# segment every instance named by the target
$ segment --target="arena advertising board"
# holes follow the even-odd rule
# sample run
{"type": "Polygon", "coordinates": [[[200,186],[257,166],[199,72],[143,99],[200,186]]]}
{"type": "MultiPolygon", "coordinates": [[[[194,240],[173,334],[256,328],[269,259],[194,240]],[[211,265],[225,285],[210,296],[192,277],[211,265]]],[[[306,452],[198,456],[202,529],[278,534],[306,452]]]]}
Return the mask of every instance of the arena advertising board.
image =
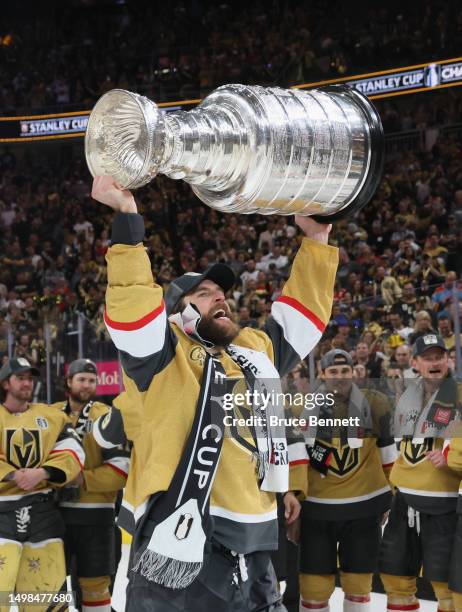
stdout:
{"type": "MultiPolygon", "coordinates": [[[[86,130],[90,111],[82,111],[80,112],[12,117],[0,117],[0,143],[17,142],[25,142],[49,140],[72,138],[82,138],[86,130]]],[[[197,105],[200,101],[199,99],[157,104],[168,112],[183,109],[197,105]]]]}
{"type": "MultiPolygon", "coordinates": [[[[123,389],[123,384],[119,362],[115,359],[110,361],[95,361],[97,369],[97,383],[96,394],[99,398],[101,396],[118,395],[123,389]]],[[[65,374],[70,364],[65,364],[64,368],[65,374]]]]}
{"type": "MultiPolygon", "coordinates": [[[[462,85],[462,57],[455,58],[400,68],[305,84],[293,86],[296,89],[309,89],[331,84],[346,83],[372,99],[377,99],[462,85]]],[[[0,143],[21,142],[73,138],[80,138],[84,136],[90,111],[18,117],[0,117],[0,143]]],[[[182,109],[186,110],[198,104],[201,99],[193,99],[157,104],[168,112],[182,109]]]]}
{"type": "Polygon", "coordinates": [[[376,99],[393,96],[432,90],[459,85],[462,85],[462,58],[454,58],[454,59],[382,71],[338,79],[294,86],[298,89],[308,89],[330,84],[344,83],[355,88],[372,99],[376,99]]]}

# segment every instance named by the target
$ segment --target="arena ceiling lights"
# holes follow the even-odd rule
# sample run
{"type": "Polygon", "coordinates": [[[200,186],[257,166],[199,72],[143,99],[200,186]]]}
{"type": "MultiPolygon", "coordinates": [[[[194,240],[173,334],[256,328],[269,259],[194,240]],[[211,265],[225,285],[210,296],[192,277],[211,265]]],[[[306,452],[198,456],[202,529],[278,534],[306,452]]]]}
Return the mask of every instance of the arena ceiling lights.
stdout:
{"type": "MultiPolygon", "coordinates": [[[[355,88],[372,99],[376,99],[435,90],[462,85],[462,57],[434,62],[335,79],[293,86],[297,89],[310,89],[330,84],[345,83],[355,88]]],[[[0,143],[26,142],[59,139],[80,138],[84,136],[90,111],[17,117],[0,117],[0,143]]],[[[197,105],[201,100],[194,99],[157,104],[168,111],[184,109],[197,105]]]]}

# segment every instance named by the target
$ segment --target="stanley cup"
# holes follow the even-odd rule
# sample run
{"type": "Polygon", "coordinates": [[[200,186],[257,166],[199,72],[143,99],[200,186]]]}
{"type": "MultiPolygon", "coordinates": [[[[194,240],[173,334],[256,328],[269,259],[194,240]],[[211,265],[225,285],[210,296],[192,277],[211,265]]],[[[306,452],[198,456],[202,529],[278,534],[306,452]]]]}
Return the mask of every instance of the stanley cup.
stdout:
{"type": "Polygon", "coordinates": [[[361,209],[371,198],[381,178],[384,148],[383,131],[378,113],[365,96],[343,84],[307,91],[239,85],[225,85],[211,93],[194,110],[165,112],[145,97],[123,90],[112,90],[101,97],[90,114],[85,141],[86,159],[92,175],[110,175],[124,188],[135,189],[147,184],[158,174],[188,181],[197,196],[207,205],[223,212],[314,216],[316,220],[326,223],[342,218],[361,209]]]}

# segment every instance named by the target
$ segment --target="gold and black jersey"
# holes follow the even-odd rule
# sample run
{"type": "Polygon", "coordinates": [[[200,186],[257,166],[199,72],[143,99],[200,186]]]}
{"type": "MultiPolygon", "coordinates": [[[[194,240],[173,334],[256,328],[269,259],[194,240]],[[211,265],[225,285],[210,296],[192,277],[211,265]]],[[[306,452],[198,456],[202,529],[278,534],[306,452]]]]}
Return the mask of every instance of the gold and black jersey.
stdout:
{"type": "Polygon", "coordinates": [[[95,524],[111,522],[114,517],[115,500],[119,490],[125,486],[129,463],[129,451],[125,446],[119,445],[109,449],[100,447],[93,434],[94,422],[100,417],[104,417],[110,412],[110,407],[100,402],[90,402],[84,407],[79,415],[72,415],[67,402],[57,402],[52,406],[67,415],[81,440],[85,453],[85,461],[83,473],[84,482],[74,499],[68,499],[60,502],[60,506],[64,511],[66,522],[76,524],[95,524]]]}
{"type": "MultiPolygon", "coordinates": [[[[199,340],[184,332],[167,314],[161,286],[153,280],[151,265],[141,242],[144,230],[140,215],[118,213],[114,220],[112,235],[113,243],[106,256],[108,268],[105,321],[112,339],[119,350],[124,374],[125,396],[114,403],[120,409],[126,434],[133,443],[132,459],[122,507],[137,520],[143,516],[151,495],[168,489],[191,430],[204,372],[205,350],[199,340]]],[[[337,249],[304,237],[281,295],[274,303],[264,331],[244,328],[234,340],[234,345],[251,356],[250,361],[257,361],[280,377],[291,370],[318,342],[330,316],[338,257],[337,249]]],[[[214,518],[216,539],[228,548],[243,553],[277,546],[276,520],[277,516],[275,493],[261,490],[253,454],[240,441],[232,437],[225,437],[210,497],[210,513],[214,518]]],[[[224,351],[219,357],[227,378],[244,379],[244,370],[224,351]]]]}
{"type": "Polygon", "coordinates": [[[416,442],[411,439],[403,439],[399,444],[399,456],[392,470],[390,477],[392,484],[397,487],[406,499],[407,503],[418,511],[433,514],[443,514],[454,511],[456,507],[460,480],[460,475],[449,467],[435,468],[432,463],[427,457],[428,452],[434,450],[443,450],[444,444],[444,438],[425,438],[416,442]]]}
{"type": "Polygon", "coordinates": [[[45,404],[30,404],[26,411],[19,413],[10,413],[4,406],[0,404],[0,503],[18,500],[31,492],[20,489],[13,480],[3,480],[7,475],[19,469],[43,467],[49,471],[51,480],[39,483],[33,493],[51,491],[51,486],[62,486],[76,478],[83,467],[85,456],[82,446],[66,415],[45,404]]]}
{"type": "Polygon", "coordinates": [[[447,443],[446,443],[443,451],[447,460],[448,468],[450,469],[461,479],[459,485],[459,493],[457,505],[457,512],[462,515],[462,431],[458,431],[456,435],[447,443]]]}
{"type": "MultiPolygon", "coordinates": [[[[403,436],[399,444],[399,456],[394,466],[390,477],[393,485],[397,487],[404,496],[408,505],[421,512],[432,514],[443,514],[456,511],[461,474],[456,468],[460,433],[460,405],[462,397],[462,385],[458,384],[448,397],[438,399],[438,394],[432,402],[444,413],[446,408],[450,419],[443,427],[438,427],[428,414],[425,419],[425,407],[422,408],[420,415],[413,427],[413,436],[409,435],[403,436]],[[434,450],[440,450],[446,452],[449,440],[448,436],[452,436],[451,443],[453,450],[451,457],[452,464],[442,468],[436,468],[427,457],[427,453],[434,450]]],[[[409,412],[414,398],[414,391],[409,387],[401,398],[400,402],[409,412]],[[409,401],[405,395],[409,393],[409,401]]]]}
{"type": "MultiPolygon", "coordinates": [[[[346,439],[347,432],[345,428],[337,428],[330,440],[317,438],[313,448],[307,448],[300,440],[289,446],[290,474],[290,489],[297,493],[304,506],[304,514],[313,518],[331,520],[348,520],[381,514],[389,508],[391,501],[391,489],[388,482],[388,477],[397,455],[395,443],[389,432],[390,407],[387,398],[381,393],[370,390],[362,390],[370,406],[373,423],[373,431],[369,437],[362,438],[362,447],[351,448],[346,439]],[[326,472],[322,473],[310,464],[310,455],[314,452],[319,452],[329,459],[326,465],[326,472]]],[[[342,406],[336,405],[337,410],[334,416],[347,416],[342,413],[342,406]]]]}

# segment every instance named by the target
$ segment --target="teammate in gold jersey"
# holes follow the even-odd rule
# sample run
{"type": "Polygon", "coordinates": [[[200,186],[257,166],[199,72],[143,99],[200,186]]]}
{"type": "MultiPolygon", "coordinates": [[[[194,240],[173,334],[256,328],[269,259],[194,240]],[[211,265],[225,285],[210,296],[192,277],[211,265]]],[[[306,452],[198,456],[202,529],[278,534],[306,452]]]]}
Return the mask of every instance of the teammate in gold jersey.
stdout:
{"type": "Polygon", "coordinates": [[[369,389],[361,390],[353,383],[353,362],[349,353],[339,349],[332,349],[321,358],[322,383],[316,387],[316,393],[325,397],[326,401],[314,416],[337,417],[352,424],[339,427],[321,425],[334,419],[318,419],[319,425],[304,432],[306,444],[295,440],[289,447],[290,471],[290,488],[302,501],[300,544],[300,610],[315,610],[319,612],[329,612],[329,600],[335,588],[335,575],[339,564],[341,585],[345,594],[344,612],[371,612],[370,596],[373,574],[377,568],[382,519],[390,506],[392,494],[388,481],[388,476],[396,456],[396,448],[390,433],[390,406],[385,394],[369,389]]]}
{"type": "MultiPolygon", "coordinates": [[[[39,373],[26,359],[18,358],[7,361],[0,371],[1,402],[0,407],[0,592],[52,593],[66,590],[66,574],[63,545],[64,523],[53,499],[55,487],[61,487],[75,479],[81,472],[85,458],[83,449],[65,414],[47,405],[30,403],[34,385],[34,379],[39,373]]],[[[37,606],[37,610],[48,609],[50,604],[37,606]]]]}
{"type": "Polygon", "coordinates": [[[128,473],[129,453],[127,449],[120,445],[113,448],[102,448],[95,439],[93,432],[94,423],[100,416],[103,420],[109,412],[109,406],[94,400],[97,386],[97,367],[91,360],[82,358],[72,361],[67,372],[68,401],[57,402],[54,406],[67,414],[85,449],[85,465],[72,498],[63,499],[60,503],[60,509],[66,524],[65,546],[68,563],[74,565],[82,597],[82,609],[97,612],[110,612],[111,606],[110,586],[111,578],[116,572],[115,527],[115,501],[119,490],[124,487],[128,473]]]}
{"type": "Polygon", "coordinates": [[[384,529],[380,560],[381,577],[388,599],[388,609],[399,612],[419,610],[419,603],[415,595],[417,577],[423,568],[423,576],[431,582],[438,601],[438,611],[443,612],[462,612],[462,608],[453,597],[448,585],[451,562],[451,554],[457,521],[456,509],[461,474],[446,465],[439,467],[439,457],[445,443],[445,438],[456,424],[459,417],[458,385],[449,373],[447,349],[442,338],[436,334],[430,333],[417,339],[413,346],[414,366],[421,376],[407,387],[396,407],[394,418],[394,436],[400,442],[398,458],[391,472],[390,479],[396,490],[388,523],[384,529]]]}

